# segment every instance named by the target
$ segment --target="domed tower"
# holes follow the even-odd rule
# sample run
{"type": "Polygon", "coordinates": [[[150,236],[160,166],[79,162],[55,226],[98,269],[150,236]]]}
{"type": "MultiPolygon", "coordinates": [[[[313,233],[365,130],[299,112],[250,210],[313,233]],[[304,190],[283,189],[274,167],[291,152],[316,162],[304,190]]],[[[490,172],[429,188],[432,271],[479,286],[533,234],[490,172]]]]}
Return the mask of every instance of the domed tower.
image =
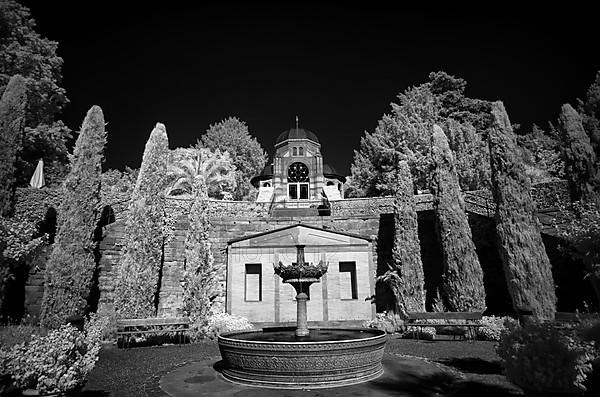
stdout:
{"type": "Polygon", "coordinates": [[[288,202],[297,207],[308,207],[326,197],[330,200],[342,199],[343,195],[343,185],[345,178],[337,174],[333,168],[323,164],[320,142],[315,134],[309,130],[298,128],[292,128],[281,133],[275,143],[275,152],[272,165],[267,165],[263,170],[260,175],[253,177],[251,181],[254,186],[259,188],[259,194],[258,201],[288,202]]]}

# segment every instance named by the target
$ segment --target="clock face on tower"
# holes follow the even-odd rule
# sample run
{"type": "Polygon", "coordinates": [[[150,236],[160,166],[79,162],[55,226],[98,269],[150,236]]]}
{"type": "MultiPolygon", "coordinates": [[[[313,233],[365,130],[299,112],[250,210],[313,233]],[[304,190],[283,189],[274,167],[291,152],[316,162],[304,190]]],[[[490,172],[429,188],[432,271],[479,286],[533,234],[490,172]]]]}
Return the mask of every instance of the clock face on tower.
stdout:
{"type": "Polygon", "coordinates": [[[288,168],[288,182],[309,182],[309,171],[308,167],[304,164],[300,162],[296,162],[291,164],[288,168]]]}

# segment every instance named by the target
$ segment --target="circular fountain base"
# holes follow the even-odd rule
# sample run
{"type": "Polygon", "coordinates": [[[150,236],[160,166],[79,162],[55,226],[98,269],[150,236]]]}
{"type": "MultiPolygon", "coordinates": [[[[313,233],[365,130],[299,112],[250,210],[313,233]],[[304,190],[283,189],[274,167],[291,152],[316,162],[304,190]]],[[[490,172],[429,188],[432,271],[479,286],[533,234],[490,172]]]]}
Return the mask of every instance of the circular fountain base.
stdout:
{"type": "Polygon", "coordinates": [[[220,352],[224,363],[223,376],[230,381],[247,385],[276,388],[321,388],[357,384],[377,378],[383,373],[382,361],[386,338],[385,332],[372,329],[312,329],[307,337],[295,337],[295,328],[280,328],[270,330],[234,332],[221,335],[218,339],[220,352]]]}

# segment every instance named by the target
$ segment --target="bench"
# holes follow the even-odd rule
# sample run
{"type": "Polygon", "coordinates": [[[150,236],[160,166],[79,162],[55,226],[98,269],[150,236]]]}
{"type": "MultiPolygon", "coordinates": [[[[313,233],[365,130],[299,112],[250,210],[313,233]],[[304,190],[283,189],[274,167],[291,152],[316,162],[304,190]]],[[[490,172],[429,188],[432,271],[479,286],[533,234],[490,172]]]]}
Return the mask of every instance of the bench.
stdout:
{"type": "MultiPolygon", "coordinates": [[[[445,328],[454,328],[467,331],[460,335],[470,340],[474,340],[476,329],[484,326],[479,322],[482,318],[482,312],[412,312],[407,314],[407,326],[420,328],[427,327],[432,327],[436,329],[445,328]],[[444,324],[435,323],[436,320],[443,320],[444,324]]],[[[457,334],[453,333],[453,340],[456,335],[457,334]]],[[[417,333],[417,340],[419,337],[419,333],[417,333]]]]}
{"type": "Polygon", "coordinates": [[[116,321],[117,333],[117,346],[120,340],[126,346],[128,346],[132,338],[149,335],[155,336],[171,334],[177,336],[180,344],[182,343],[185,333],[189,330],[190,320],[188,317],[183,317],[179,318],[156,318],[134,319],[119,319],[116,321]]]}
{"type": "Polygon", "coordinates": [[[594,321],[600,320],[600,313],[589,313],[567,312],[556,312],[554,318],[555,322],[560,325],[573,324],[579,323],[582,321],[594,321]]]}

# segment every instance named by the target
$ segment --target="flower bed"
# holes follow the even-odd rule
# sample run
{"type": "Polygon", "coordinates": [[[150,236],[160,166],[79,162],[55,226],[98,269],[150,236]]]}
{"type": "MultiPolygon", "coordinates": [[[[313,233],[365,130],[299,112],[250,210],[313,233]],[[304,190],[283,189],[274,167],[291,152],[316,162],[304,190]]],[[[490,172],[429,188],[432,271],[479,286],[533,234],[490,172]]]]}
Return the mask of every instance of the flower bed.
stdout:
{"type": "Polygon", "coordinates": [[[70,325],[63,325],[58,329],[50,331],[47,335],[32,335],[28,342],[19,343],[9,348],[0,349],[0,375],[9,376],[13,385],[20,389],[35,389],[41,394],[65,393],[83,386],[88,375],[95,365],[101,345],[102,333],[107,324],[107,319],[92,316],[86,324],[83,333],[70,325]]]}

